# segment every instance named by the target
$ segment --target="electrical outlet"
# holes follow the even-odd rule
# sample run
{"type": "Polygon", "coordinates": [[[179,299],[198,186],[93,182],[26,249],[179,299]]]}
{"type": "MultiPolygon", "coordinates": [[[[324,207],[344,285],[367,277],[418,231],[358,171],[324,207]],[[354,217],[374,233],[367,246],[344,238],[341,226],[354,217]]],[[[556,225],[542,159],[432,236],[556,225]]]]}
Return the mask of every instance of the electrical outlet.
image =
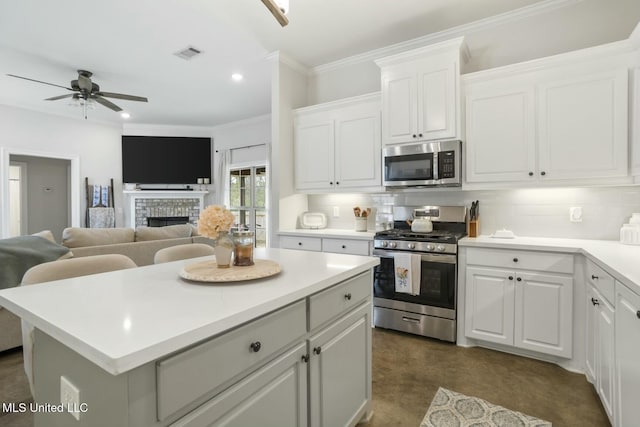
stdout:
{"type": "Polygon", "coordinates": [[[334,218],[338,218],[339,216],[339,208],[338,206],[334,206],[333,209],[333,216],[334,218]]]}
{"type": "Polygon", "coordinates": [[[65,377],[61,375],[60,380],[60,399],[65,408],[76,420],[80,420],[80,392],[78,388],[74,385],[65,377]]]}
{"type": "Polygon", "coordinates": [[[570,207],[569,210],[569,218],[570,222],[582,222],[583,216],[582,207],[570,207]]]}

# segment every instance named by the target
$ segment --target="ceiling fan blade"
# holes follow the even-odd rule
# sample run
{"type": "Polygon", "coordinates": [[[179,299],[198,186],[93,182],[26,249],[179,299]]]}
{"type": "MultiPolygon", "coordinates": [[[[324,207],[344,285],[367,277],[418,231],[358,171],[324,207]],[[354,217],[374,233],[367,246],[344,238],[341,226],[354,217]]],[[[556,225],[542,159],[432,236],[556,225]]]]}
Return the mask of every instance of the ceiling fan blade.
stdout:
{"type": "Polygon", "coordinates": [[[75,94],[64,94],[66,95],[62,95],[49,98],[45,99],[47,101],[51,101],[58,100],[66,98],[70,98],[75,96],[75,94]]]}
{"type": "Polygon", "coordinates": [[[101,97],[96,95],[92,95],[89,99],[94,99],[95,101],[108,108],[112,110],[117,112],[122,111],[122,109],[116,105],[109,101],[101,97]]]}
{"type": "Polygon", "coordinates": [[[15,75],[11,74],[7,74],[7,76],[9,76],[26,80],[44,84],[62,88],[68,90],[72,90],[74,89],[63,86],[46,82],[29,78],[15,75]]]}
{"type": "Polygon", "coordinates": [[[276,4],[274,0],[261,0],[264,5],[266,6],[282,27],[285,27],[289,22],[288,18],[284,14],[278,5],[276,4]]]}
{"type": "Polygon", "coordinates": [[[133,101],[144,102],[148,102],[148,99],[145,97],[136,96],[124,94],[105,92],[100,91],[94,94],[96,95],[111,98],[127,100],[133,101]]]}

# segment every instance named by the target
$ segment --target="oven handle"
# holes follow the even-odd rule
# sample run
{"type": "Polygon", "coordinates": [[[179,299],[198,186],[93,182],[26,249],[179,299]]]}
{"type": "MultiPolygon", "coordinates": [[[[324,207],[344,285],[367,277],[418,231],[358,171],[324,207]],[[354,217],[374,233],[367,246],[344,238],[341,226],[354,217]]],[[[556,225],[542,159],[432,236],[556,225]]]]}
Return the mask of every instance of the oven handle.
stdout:
{"type": "MultiPolygon", "coordinates": [[[[448,254],[421,254],[421,261],[452,264],[456,264],[456,255],[448,254]]],[[[372,255],[385,258],[394,258],[394,254],[402,253],[406,253],[408,252],[396,251],[389,251],[377,249],[374,249],[372,255]]]]}

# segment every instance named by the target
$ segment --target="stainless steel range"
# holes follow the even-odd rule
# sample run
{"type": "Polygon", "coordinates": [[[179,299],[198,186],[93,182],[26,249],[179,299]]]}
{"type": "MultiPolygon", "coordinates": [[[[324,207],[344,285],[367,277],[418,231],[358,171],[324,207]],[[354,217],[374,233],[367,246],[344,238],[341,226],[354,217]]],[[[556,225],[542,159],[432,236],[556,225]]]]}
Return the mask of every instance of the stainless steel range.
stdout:
{"type": "Polygon", "coordinates": [[[466,235],[466,206],[424,206],[422,207],[393,207],[394,229],[377,232],[374,238],[374,255],[380,257],[380,265],[376,267],[374,274],[374,326],[402,331],[452,342],[456,342],[457,266],[457,241],[466,235]],[[411,276],[419,278],[419,286],[415,285],[412,291],[399,289],[396,282],[403,276],[398,276],[397,263],[408,258],[417,261],[411,269],[411,276]],[[428,232],[411,232],[410,221],[417,218],[431,218],[434,231],[428,232]],[[399,254],[413,254],[410,258],[399,254]]]}

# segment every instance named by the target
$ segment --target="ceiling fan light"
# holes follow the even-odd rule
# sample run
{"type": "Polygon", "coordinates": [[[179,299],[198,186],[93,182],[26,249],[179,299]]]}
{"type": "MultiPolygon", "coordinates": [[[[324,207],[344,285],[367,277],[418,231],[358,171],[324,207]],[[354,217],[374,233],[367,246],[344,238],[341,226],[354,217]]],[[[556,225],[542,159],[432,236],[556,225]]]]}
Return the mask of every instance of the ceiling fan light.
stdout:
{"type": "Polygon", "coordinates": [[[120,113],[121,117],[125,119],[129,119],[130,117],[130,113],[124,111],[120,113]]]}
{"type": "Polygon", "coordinates": [[[282,13],[286,15],[289,11],[289,0],[275,0],[276,3],[282,12],[282,13]]]}
{"type": "Polygon", "coordinates": [[[243,80],[243,75],[239,73],[235,73],[231,75],[232,80],[238,82],[242,80],[243,80]]]}

